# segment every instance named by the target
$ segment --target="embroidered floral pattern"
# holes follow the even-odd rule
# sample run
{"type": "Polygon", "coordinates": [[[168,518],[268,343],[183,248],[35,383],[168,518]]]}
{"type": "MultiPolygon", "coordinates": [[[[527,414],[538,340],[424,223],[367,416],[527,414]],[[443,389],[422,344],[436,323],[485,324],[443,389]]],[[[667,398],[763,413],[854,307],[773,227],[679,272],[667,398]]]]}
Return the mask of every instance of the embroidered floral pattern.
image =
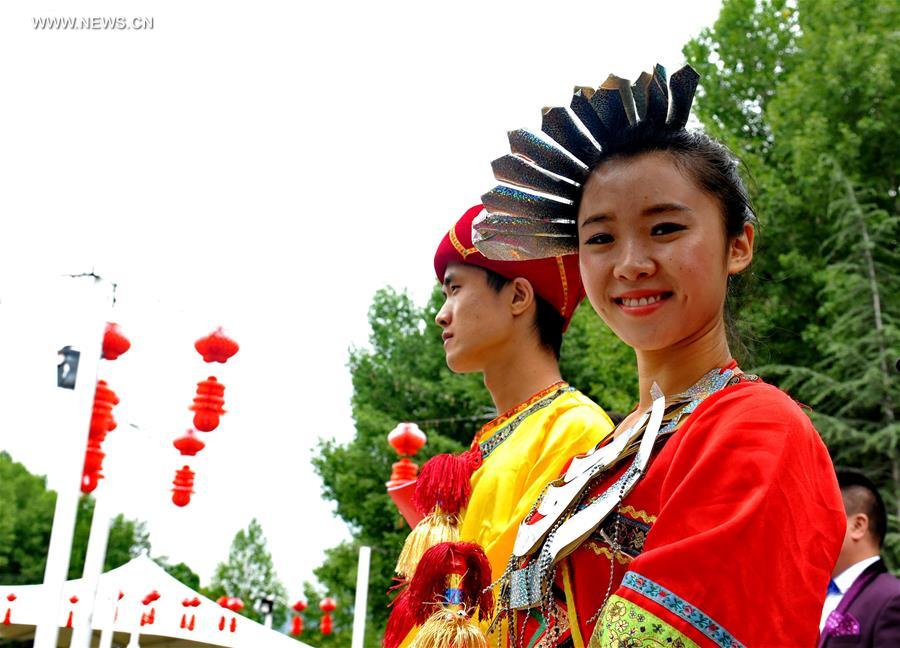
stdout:
{"type": "Polygon", "coordinates": [[[623,578],[622,585],[652,600],[686,621],[718,645],[724,648],[744,648],[742,644],[732,637],[729,633],[706,614],[677,595],[635,572],[627,572],[623,578]]]}
{"type": "Polygon", "coordinates": [[[595,627],[589,643],[589,648],[654,648],[658,647],[681,648],[699,648],[696,643],[659,618],[627,600],[617,596],[611,596],[604,614],[595,627]]]}

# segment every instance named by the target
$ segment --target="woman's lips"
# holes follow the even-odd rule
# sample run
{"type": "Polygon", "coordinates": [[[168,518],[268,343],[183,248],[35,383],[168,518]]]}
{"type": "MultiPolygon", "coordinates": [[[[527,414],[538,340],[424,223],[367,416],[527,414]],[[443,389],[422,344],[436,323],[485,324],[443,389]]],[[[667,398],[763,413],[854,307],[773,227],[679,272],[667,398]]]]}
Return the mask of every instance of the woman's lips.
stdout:
{"type": "Polygon", "coordinates": [[[613,298],[614,303],[624,312],[630,315],[646,315],[654,312],[663,306],[668,299],[674,294],[670,291],[648,290],[641,290],[624,293],[613,298]]]}

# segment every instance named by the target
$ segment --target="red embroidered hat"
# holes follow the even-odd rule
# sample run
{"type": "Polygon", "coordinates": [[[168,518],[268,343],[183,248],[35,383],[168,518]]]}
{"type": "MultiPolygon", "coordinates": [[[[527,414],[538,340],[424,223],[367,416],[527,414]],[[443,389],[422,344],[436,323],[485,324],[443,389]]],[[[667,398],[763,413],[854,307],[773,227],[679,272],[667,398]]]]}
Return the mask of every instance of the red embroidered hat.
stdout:
{"type": "Polygon", "coordinates": [[[552,305],[565,320],[564,331],[568,326],[574,311],[585,295],[579,273],[577,255],[570,255],[518,261],[499,261],[488,259],[472,245],[472,222],[485,209],[479,204],[467,210],[440,242],[434,258],[434,266],[438,281],[443,281],[447,266],[451,263],[465,263],[491,270],[509,279],[521,277],[529,280],[536,294],[552,305]]]}

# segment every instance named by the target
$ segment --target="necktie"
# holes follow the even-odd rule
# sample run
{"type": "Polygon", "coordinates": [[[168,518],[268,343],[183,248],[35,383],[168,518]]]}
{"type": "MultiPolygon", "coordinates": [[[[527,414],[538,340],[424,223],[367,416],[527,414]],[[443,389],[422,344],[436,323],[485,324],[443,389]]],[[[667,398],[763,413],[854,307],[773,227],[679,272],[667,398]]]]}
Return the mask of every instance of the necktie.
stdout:
{"type": "Polygon", "coordinates": [[[834,580],[830,580],[828,585],[827,594],[830,595],[834,594],[839,595],[842,593],[836,584],[834,580]]]}

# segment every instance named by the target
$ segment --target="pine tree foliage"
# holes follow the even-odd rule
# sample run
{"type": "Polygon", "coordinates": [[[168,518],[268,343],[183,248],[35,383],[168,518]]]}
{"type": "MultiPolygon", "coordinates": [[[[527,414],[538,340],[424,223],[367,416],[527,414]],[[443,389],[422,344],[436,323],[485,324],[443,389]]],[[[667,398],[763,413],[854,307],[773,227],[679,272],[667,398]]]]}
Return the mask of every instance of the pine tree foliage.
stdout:
{"type": "MultiPolygon", "coordinates": [[[[900,467],[897,462],[897,320],[898,296],[897,221],[900,178],[900,133],[896,119],[900,106],[895,80],[900,76],[900,6],[893,0],[796,0],[725,0],[717,22],[684,48],[685,55],[703,76],[697,111],[705,129],[742,155],[755,181],[755,200],[762,226],[753,267],[754,282],[740,301],[739,315],[760,372],[811,406],[815,423],[828,444],[836,464],[861,470],[877,482],[895,514],[890,526],[896,530],[900,511],[900,467]]],[[[897,535],[889,536],[894,566],[900,566],[897,535]]]]}
{"type": "MultiPolygon", "coordinates": [[[[871,189],[854,186],[835,160],[830,159],[834,192],[828,215],[834,226],[833,234],[822,243],[821,255],[827,265],[821,272],[820,304],[816,322],[806,330],[804,338],[817,352],[819,359],[812,367],[776,365],[762,369],[782,378],[780,385],[798,396],[813,408],[813,419],[829,446],[838,465],[865,466],[867,474],[877,481],[889,485],[884,494],[893,505],[893,515],[900,520],[900,458],[898,454],[900,424],[897,420],[897,404],[900,400],[900,385],[895,364],[900,356],[900,275],[900,253],[896,242],[900,239],[900,217],[880,209],[871,189]]],[[[900,556],[900,535],[893,533],[888,540],[897,566],[900,556]]]]}

